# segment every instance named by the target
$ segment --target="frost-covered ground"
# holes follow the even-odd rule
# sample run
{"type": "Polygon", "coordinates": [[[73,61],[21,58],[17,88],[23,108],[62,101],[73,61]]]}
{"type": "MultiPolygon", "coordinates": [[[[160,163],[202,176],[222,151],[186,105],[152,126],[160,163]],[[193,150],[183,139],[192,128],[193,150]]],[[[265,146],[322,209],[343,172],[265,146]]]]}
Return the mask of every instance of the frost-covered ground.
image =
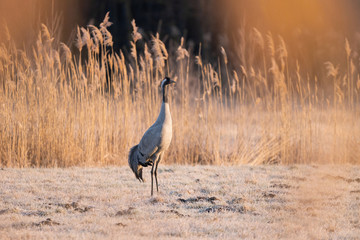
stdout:
{"type": "Polygon", "coordinates": [[[128,167],[52,169],[0,169],[0,239],[177,239],[320,239],[360,239],[360,166],[297,166],[243,166],[233,167],[211,166],[159,166],[159,180],[160,192],[150,198],[150,174],[147,168],[145,177],[147,182],[141,184],[137,181],[128,167]]]}

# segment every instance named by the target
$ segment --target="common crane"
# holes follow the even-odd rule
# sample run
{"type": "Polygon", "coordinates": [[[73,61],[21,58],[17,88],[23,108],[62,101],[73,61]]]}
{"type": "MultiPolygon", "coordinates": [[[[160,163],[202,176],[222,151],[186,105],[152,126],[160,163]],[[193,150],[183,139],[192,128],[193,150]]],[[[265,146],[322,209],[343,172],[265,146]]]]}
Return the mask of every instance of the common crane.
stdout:
{"type": "Polygon", "coordinates": [[[155,176],[156,186],[158,192],[158,188],[157,171],[158,165],[161,160],[164,153],[169,146],[172,138],[172,120],[168,100],[167,92],[166,90],[168,85],[176,82],[172,80],[168,77],[165,77],[161,83],[162,95],[162,103],[160,112],[157,119],[153,125],[145,132],[139,144],[132,147],[130,150],[128,158],[129,165],[136,177],[140,182],[144,182],[142,174],[143,167],[152,166],[151,171],[151,197],[153,194],[153,176],[155,176]]]}

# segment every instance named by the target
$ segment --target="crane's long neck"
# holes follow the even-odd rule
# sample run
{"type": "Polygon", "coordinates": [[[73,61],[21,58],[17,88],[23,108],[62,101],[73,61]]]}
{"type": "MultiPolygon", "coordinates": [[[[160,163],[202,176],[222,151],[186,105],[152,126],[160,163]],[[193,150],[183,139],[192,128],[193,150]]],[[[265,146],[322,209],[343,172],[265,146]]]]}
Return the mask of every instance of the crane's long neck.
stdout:
{"type": "Polygon", "coordinates": [[[170,121],[171,123],[171,117],[169,105],[168,100],[167,86],[166,85],[162,87],[162,91],[163,97],[161,108],[158,118],[156,122],[158,123],[163,122],[163,123],[166,122],[170,121]]]}
{"type": "Polygon", "coordinates": [[[167,124],[171,124],[172,121],[171,116],[170,110],[169,103],[163,101],[161,107],[159,115],[155,123],[155,124],[159,124],[163,123],[167,124]]]}
{"type": "Polygon", "coordinates": [[[163,102],[166,103],[168,103],[168,98],[167,89],[166,91],[167,88],[165,84],[162,89],[163,98],[163,102]]]}

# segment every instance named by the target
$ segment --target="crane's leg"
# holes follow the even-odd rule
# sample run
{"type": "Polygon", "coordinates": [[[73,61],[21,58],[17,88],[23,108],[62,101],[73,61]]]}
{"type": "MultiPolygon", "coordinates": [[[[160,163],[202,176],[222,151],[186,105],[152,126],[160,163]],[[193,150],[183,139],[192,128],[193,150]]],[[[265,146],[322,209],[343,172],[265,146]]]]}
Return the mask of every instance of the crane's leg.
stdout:
{"type": "MultiPolygon", "coordinates": [[[[151,170],[151,196],[153,196],[153,180],[154,170],[155,164],[157,161],[159,157],[160,156],[156,156],[154,159],[151,170]]],[[[155,179],[156,177],[156,169],[155,171],[155,179]]],[[[157,179],[156,180],[157,182],[157,179]]]]}
{"type": "Polygon", "coordinates": [[[153,178],[154,168],[154,164],[152,165],[151,174],[151,196],[153,196],[153,178]]]}
{"type": "Polygon", "coordinates": [[[162,155],[162,153],[159,157],[158,162],[157,160],[156,164],[152,164],[157,166],[155,166],[155,172],[154,170],[156,184],[157,193],[159,191],[158,188],[157,172],[159,162],[161,161],[162,155]]]}

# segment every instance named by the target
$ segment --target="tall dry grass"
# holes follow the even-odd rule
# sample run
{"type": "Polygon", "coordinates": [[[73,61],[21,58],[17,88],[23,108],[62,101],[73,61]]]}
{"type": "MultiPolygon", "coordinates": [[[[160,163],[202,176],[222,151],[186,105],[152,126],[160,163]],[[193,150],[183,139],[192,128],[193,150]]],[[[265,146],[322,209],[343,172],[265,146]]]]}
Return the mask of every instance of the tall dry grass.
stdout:
{"type": "Polygon", "coordinates": [[[10,36],[0,47],[0,165],[5,167],[52,166],[99,166],[111,164],[127,164],[128,149],[138,142],[146,129],[157,117],[161,101],[159,86],[160,80],[167,75],[177,79],[178,84],[171,92],[171,108],[174,125],[174,136],[168,153],[164,159],[165,163],[193,164],[332,163],[360,163],[360,143],[359,102],[360,80],[358,68],[354,62],[349,41],[344,41],[346,59],[338,59],[337,63],[326,62],[320,71],[327,71],[327,76],[322,79],[308,76],[296,60],[289,57],[285,41],[281,38],[274,38],[270,32],[265,35],[255,29],[250,33],[239,32],[239,48],[235,51],[244,65],[234,66],[229,62],[226,50],[222,48],[217,62],[212,64],[201,57],[201,49],[197,56],[192,56],[182,39],[176,51],[169,51],[158,34],[151,36],[151,42],[144,42],[144,48],[138,48],[139,41],[143,41],[134,21],[130,55],[125,57],[123,51],[115,52],[112,47],[113,40],[108,28],[111,24],[107,14],[100,26],[78,27],[75,53],[64,43],[57,44],[47,26],[42,25],[36,42],[31,49],[17,49],[10,36]]]}

